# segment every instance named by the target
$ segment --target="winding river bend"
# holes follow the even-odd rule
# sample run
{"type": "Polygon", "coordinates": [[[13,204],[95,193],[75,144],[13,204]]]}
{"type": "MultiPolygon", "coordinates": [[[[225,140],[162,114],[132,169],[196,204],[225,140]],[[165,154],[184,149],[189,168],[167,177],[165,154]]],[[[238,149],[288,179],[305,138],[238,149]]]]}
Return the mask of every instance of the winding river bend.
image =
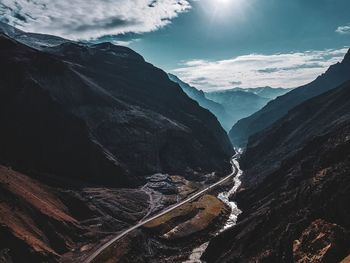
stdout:
{"type": "MultiPolygon", "coordinates": [[[[217,234],[218,234],[227,229],[236,225],[238,216],[242,211],[240,210],[235,202],[229,200],[231,196],[235,193],[240,186],[241,182],[240,178],[243,172],[240,167],[238,160],[240,155],[241,155],[242,151],[241,149],[235,149],[237,153],[233,157],[231,161],[233,172],[236,170],[236,175],[233,180],[234,180],[234,184],[232,188],[228,191],[223,192],[219,193],[217,197],[228,206],[230,207],[231,211],[230,215],[223,227],[219,230],[217,234]]],[[[192,250],[192,252],[188,259],[182,263],[203,263],[200,259],[202,255],[208,246],[209,245],[209,241],[202,244],[198,247],[192,250]]]]}

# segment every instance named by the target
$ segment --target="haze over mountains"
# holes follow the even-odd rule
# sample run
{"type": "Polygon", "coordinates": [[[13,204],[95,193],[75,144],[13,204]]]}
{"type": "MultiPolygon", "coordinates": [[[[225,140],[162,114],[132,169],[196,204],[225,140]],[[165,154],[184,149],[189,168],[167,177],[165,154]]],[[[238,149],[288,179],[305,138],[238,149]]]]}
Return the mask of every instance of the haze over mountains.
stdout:
{"type": "Polygon", "coordinates": [[[229,129],[231,121],[229,114],[226,109],[223,105],[212,100],[208,99],[206,93],[193,87],[179,79],[178,77],[172,74],[168,73],[169,78],[174,82],[178,84],[179,84],[182,89],[189,97],[198,102],[200,106],[207,109],[213,113],[218,119],[222,125],[225,130],[229,129]]]}
{"type": "Polygon", "coordinates": [[[278,97],[279,96],[283,95],[292,90],[294,89],[290,88],[273,88],[266,86],[267,87],[248,88],[241,88],[237,87],[232,89],[234,91],[241,91],[253,93],[260,96],[261,97],[270,99],[274,99],[278,97]]]}
{"type": "Polygon", "coordinates": [[[250,115],[263,107],[270,99],[257,95],[253,92],[236,90],[228,90],[230,91],[225,91],[209,92],[205,95],[210,99],[222,105],[228,113],[229,117],[229,121],[226,126],[226,130],[229,131],[229,123],[235,123],[239,120],[250,115]]]}
{"type": "Polygon", "coordinates": [[[229,131],[233,125],[239,120],[248,116],[254,113],[266,105],[267,102],[291,90],[292,89],[287,89],[266,87],[246,89],[240,88],[234,88],[229,90],[225,90],[213,92],[204,92],[184,82],[175,75],[168,73],[170,79],[175,82],[178,83],[188,96],[198,102],[199,105],[211,111],[218,119],[225,130],[229,131]]]}

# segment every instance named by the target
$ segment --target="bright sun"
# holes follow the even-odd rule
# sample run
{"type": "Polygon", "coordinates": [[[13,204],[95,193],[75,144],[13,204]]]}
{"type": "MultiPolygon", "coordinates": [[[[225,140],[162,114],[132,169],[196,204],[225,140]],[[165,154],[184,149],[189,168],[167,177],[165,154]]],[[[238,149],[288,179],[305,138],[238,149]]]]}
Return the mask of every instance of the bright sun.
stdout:
{"type": "Polygon", "coordinates": [[[212,1],[218,5],[225,6],[231,5],[229,6],[234,6],[241,5],[239,4],[243,1],[241,0],[215,0],[217,1],[212,1]]]}
{"type": "Polygon", "coordinates": [[[245,3],[249,0],[202,0],[203,4],[205,2],[211,6],[211,8],[207,9],[209,15],[210,13],[211,17],[211,21],[222,21],[226,20],[227,16],[235,17],[237,18],[242,17],[243,13],[243,11],[245,8],[247,4],[245,3]]]}

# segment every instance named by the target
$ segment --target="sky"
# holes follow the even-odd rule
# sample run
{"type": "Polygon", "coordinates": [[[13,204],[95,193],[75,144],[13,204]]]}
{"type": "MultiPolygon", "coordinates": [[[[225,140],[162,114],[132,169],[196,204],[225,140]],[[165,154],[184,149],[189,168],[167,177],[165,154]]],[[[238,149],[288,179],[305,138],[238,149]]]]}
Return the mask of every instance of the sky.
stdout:
{"type": "Polygon", "coordinates": [[[117,44],[126,45],[142,54],[146,60],[168,72],[174,73],[182,79],[196,87],[207,91],[237,87],[257,87],[266,86],[290,88],[302,85],[311,81],[333,64],[341,60],[350,45],[350,0],[94,0],[62,0],[58,1],[46,0],[0,0],[0,20],[26,31],[52,34],[76,40],[105,41],[112,41],[117,44]]]}

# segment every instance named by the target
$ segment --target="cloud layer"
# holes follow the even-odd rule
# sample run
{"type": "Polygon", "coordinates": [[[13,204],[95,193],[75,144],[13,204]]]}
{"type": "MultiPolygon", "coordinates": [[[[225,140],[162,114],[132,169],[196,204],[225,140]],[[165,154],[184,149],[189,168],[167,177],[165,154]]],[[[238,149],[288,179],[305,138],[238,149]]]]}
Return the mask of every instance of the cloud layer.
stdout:
{"type": "Polygon", "coordinates": [[[221,89],[227,89],[238,86],[243,87],[259,87],[266,86],[287,88],[300,86],[311,81],[324,72],[331,65],[341,61],[347,51],[347,47],[339,50],[331,49],[320,51],[312,51],[269,55],[255,54],[245,55],[230,59],[214,61],[198,60],[192,60],[184,62],[177,68],[171,71],[182,79],[192,85],[207,91],[221,89]]]}
{"type": "Polygon", "coordinates": [[[25,31],[45,33],[57,35],[72,39],[92,39],[107,35],[113,35],[127,33],[141,33],[153,31],[163,27],[170,23],[172,19],[192,8],[188,0],[80,0],[61,0],[57,1],[47,0],[1,0],[0,5],[0,20],[15,26],[25,31]]]}
{"type": "Polygon", "coordinates": [[[339,26],[336,30],[337,33],[342,34],[350,34],[350,23],[349,25],[343,26],[339,26]]]}

